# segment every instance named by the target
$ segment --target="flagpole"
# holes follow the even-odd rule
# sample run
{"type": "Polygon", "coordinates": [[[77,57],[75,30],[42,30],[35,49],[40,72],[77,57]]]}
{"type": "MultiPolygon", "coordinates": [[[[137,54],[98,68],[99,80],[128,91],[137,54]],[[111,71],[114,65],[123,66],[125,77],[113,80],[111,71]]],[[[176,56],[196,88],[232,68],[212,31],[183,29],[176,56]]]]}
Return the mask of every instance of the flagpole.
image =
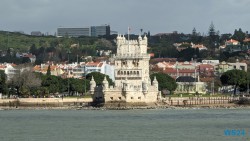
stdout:
{"type": "Polygon", "coordinates": [[[130,28],[128,26],[128,52],[130,52],[130,44],[129,40],[130,40],[129,36],[129,32],[130,28]]]}

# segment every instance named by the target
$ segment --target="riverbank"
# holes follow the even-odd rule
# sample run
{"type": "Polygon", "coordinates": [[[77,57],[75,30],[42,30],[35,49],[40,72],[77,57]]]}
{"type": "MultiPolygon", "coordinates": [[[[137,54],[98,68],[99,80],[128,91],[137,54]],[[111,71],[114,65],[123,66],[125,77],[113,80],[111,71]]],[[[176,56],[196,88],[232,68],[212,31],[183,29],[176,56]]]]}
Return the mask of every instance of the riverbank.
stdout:
{"type": "Polygon", "coordinates": [[[25,107],[22,106],[16,107],[0,106],[0,110],[137,110],[156,109],[171,109],[175,110],[184,109],[250,109],[250,105],[246,105],[230,104],[218,104],[214,105],[202,105],[184,106],[171,106],[167,105],[153,106],[147,106],[129,107],[101,107],[83,106],[71,106],[53,107],[29,107],[25,106],[25,107]]]}
{"type": "Polygon", "coordinates": [[[131,103],[133,104],[125,103],[112,103],[94,107],[92,105],[92,98],[29,98],[7,99],[0,99],[0,110],[40,110],[44,109],[49,110],[122,110],[145,109],[217,109],[221,108],[226,109],[235,109],[250,108],[250,105],[247,106],[243,105],[235,104],[237,99],[233,98],[225,98],[170,98],[160,103],[142,104],[131,103]]]}

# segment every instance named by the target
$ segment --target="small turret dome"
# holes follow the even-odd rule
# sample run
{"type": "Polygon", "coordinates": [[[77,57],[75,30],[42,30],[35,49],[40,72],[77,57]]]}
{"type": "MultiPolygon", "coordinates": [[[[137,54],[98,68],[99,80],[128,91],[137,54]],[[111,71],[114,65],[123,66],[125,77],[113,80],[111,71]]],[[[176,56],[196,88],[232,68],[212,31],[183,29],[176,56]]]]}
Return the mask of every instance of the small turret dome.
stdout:
{"type": "Polygon", "coordinates": [[[156,77],[155,75],[153,82],[153,84],[158,84],[158,82],[156,78],[156,77]]]}
{"type": "Polygon", "coordinates": [[[93,75],[90,82],[90,85],[96,85],[96,82],[94,80],[93,75]]]}
{"type": "Polygon", "coordinates": [[[142,38],[140,34],[138,38],[140,40],[142,40],[142,38]]]}

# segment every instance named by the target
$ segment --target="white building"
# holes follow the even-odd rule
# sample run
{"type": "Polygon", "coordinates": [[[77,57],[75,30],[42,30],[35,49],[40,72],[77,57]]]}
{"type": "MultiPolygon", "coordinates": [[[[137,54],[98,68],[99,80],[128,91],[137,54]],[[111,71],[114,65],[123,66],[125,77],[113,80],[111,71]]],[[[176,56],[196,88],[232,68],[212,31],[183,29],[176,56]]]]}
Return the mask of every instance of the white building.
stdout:
{"type": "Polygon", "coordinates": [[[114,64],[112,64],[104,62],[87,62],[85,66],[86,74],[88,74],[92,72],[99,72],[103,74],[108,75],[113,81],[115,80],[114,77],[114,64]]]}
{"type": "Polygon", "coordinates": [[[91,80],[90,85],[90,91],[93,96],[93,100],[96,102],[104,102],[105,104],[126,102],[124,103],[139,103],[141,104],[154,103],[161,98],[161,94],[158,90],[158,82],[155,77],[152,84],[149,75],[149,61],[150,57],[147,51],[147,37],[142,38],[140,35],[137,40],[126,40],[124,36],[118,35],[117,40],[117,53],[114,57],[115,63],[115,67],[114,71],[115,77],[115,86],[109,86],[108,82],[105,77],[102,86],[96,86],[94,79],[91,80]]]}
{"type": "Polygon", "coordinates": [[[6,64],[5,73],[7,77],[7,80],[10,80],[15,74],[20,73],[20,70],[15,68],[14,68],[12,64],[6,64]]]}

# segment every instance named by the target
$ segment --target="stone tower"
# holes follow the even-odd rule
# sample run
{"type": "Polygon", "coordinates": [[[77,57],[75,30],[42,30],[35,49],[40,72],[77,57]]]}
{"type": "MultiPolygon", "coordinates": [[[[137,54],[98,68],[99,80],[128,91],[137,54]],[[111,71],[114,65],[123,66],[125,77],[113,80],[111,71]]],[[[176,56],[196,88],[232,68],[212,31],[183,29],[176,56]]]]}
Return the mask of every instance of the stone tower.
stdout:
{"type": "MultiPolygon", "coordinates": [[[[123,35],[118,35],[116,40],[117,46],[117,53],[114,57],[115,63],[115,84],[113,87],[109,87],[108,81],[104,78],[103,85],[98,88],[99,89],[95,88],[95,92],[92,92],[94,101],[100,100],[105,103],[112,102],[112,103],[117,102],[148,103],[152,103],[156,102],[159,98],[160,93],[158,90],[158,83],[155,78],[152,85],[149,75],[149,61],[150,57],[147,53],[147,46],[148,40],[146,36],[143,37],[139,36],[137,40],[127,40],[123,35]]],[[[95,83],[91,81],[92,87],[95,86],[95,83]]],[[[94,88],[90,89],[93,90],[94,88]]]]}

